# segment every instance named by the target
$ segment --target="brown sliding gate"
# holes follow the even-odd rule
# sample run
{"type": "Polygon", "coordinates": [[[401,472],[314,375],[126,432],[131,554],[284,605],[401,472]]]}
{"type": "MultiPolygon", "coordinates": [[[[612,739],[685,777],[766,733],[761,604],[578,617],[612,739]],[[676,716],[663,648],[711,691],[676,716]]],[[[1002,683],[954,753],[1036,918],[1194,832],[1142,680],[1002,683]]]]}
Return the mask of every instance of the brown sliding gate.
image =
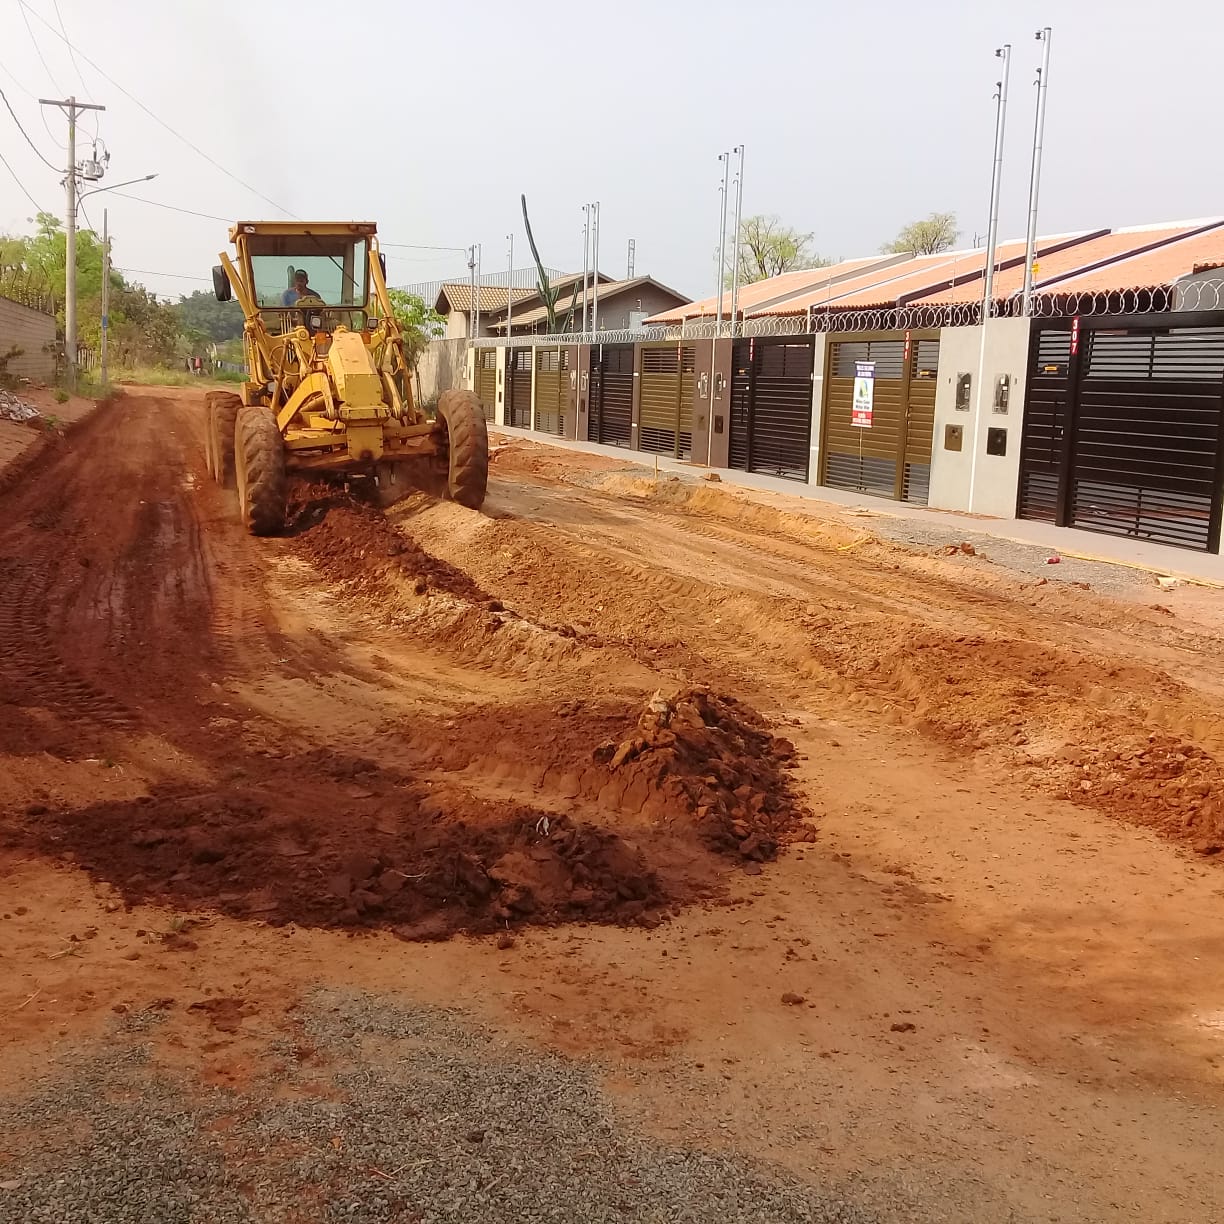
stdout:
{"type": "Polygon", "coordinates": [[[821,485],[923,504],[928,501],[939,353],[938,331],[868,333],[852,336],[830,337],[827,349],[822,418],[821,485]],[[861,361],[874,364],[873,408],[868,426],[854,426],[852,406],[856,367],[861,361]]]}
{"type": "Polygon", "coordinates": [[[692,344],[667,343],[639,345],[641,368],[639,428],[639,450],[683,458],[691,457],[693,406],[696,382],[695,373],[695,348],[692,344]]]}
{"type": "Polygon", "coordinates": [[[1030,344],[1029,375],[1021,449],[1017,516],[1204,551],[1219,552],[1224,478],[1224,313],[1164,315],[1065,320],[1035,324],[1030,344]]]}
{"type": "Polygon", "coordinates": [[[485,420],[490,422],[495,419],[496,399],[496,375],[497,353],[495,349],[477,349],[474,354],[475,366],[475,390],[484,411],[485,420]]]}

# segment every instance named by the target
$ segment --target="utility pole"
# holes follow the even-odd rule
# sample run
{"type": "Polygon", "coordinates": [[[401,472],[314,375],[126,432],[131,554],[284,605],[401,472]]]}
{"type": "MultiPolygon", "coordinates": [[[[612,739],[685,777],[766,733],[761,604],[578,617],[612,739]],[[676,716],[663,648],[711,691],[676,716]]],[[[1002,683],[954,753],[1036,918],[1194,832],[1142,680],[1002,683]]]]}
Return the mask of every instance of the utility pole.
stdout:
{"type": "Polygon", "coordinates": [[[65,327],[65,353],[67,378],[70,386],[75,388],[77,368],[76,232],[77,194],[76,123],[78,114],[85,110],[104,111],[105,106],[77,101],[74,95],[64,100],[38,99],[40,105],[58,107],[66,113],[68,120],[67,162],[65,183],[66,191],[65,327]]]}
{"type": "Polygon", "coordinates": [[[994,52],[1003,62],[1002,78],[998,83],[994,160],[992,177],[990,215],[986,257],[988,262],[985,270],[982,321],[983,326],[990,316],[993,303],[993,286],[996,255],[1002,167],[1010,64],[1011,44],[1006,44],[994,52]]]}
{"type": "Polygon", "coordinates": [[[584,334],[588,333],[589,327],[589,274],[591,227],[591,204],[583,204],[584,220],[583,230],[584,252],[583,276],[582,329],[584,334]]]}
{"type": "Polygon", "coordinates": [[[600,201],[595,201],[592,206],[592,272],[593,282],[592,286],[591,329],[593,333],[598,332],[599,280],[598,264],[599,260],[599,225],[600,201]]]}
{"type": "Polygon", "coordinates": [[[1036,247],[1038,207],[1046,102],[1052,29],[1045,27],[1036,33],[1036,38],[1044,43],[1042,61],[1037,80],[1037,97],[1029,199],[1029,211],[1023,294],[1023,313],[1026,317],[1031,313],[1036,247]]]}
{"type": "Polygon", "coordinates": [[[110,280],[110,251],[108,229],[108,209],[103,210],[103,232],[102,239],[103,251],[101,297],[101,329],[100,374],[102,387],[104,391],[108,384],[108,347],[110,280]]]}
{"type": "Polygon", "coordinates": [[[740,235],[742,208],[742,194],[744,167],[744,145],[740,144],[733,149],[739,157],[735,181],[736,191],[733,237],[733,262],[731,304],[730,311],[731,333],[734,337],[738,315],[739,279],[740,273],[740,235]]]}
{"type": "Polygon", "coordinates": [[[626,279],[632,280],[634,276],[636,243],[634,238],[628,239],[627,266],[626,279]]]}

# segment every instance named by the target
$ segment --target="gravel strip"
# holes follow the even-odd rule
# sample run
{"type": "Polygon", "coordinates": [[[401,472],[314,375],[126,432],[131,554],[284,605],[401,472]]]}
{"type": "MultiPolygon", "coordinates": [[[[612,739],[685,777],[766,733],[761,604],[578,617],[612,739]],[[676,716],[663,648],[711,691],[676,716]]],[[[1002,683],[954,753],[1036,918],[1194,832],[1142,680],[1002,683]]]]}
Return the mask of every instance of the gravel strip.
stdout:
{"type": "Polygon", "coordinates": [[[304,1090],[320,1077],[300,1043],[272,1041],[267,1066],[284,1068],[243,1095],[205,1088],[189,1092],[153,1068],[141,1034],[153,1020],[133,1016],[118,1037],[130,1044],[68,1061],[20,1101],[0,1101],[0,1148],[14,1157],[0,1166],[0,1220],[7,1224],[247,1224],[441,1224],[452,1221],[683,1224],[715,1220],[723,1224],[870,1224],[884,1218],[776,1169],[723,1155],[668,1147],[636,1133],[613,1111],[590,1067],[508,1045],[445,1011],[396,1008],[368,996],[326,991],[299,1012],[306,1049],[326,1054],[326,1092],[304,1090]]]}

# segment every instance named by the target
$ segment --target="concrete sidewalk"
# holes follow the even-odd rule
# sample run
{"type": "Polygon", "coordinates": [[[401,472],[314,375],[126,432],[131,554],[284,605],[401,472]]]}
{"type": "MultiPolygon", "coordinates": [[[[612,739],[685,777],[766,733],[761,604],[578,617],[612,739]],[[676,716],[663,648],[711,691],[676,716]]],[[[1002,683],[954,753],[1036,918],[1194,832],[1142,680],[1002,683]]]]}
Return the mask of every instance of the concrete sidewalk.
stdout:
{"type": "MultiPolygon", "coordinates": [[[[752,473],[714,468],[724,485],[792,500],[786,508],[796,513],[828,511],[867,510],[872,516],[910,522],[969,536],[975,534],[1039,548],[1058,555],[1137,568],[1157,574],[1224,584],[1224,556],[1197,552],[1132,539],[1019,519],[1002,519],[945,511],[752,473]],[[802,503],[813,503],[809,512],[802,503]]],[[[491,424],[489,432],[563,449],[600,455],[651,471],[655,470],[656,456],[624,448],[569,440],[529,430],[491,424]]],[[[657,457],[658,470],[696,481],[705,475],[707,468],[667,457],[657,457]]]]}

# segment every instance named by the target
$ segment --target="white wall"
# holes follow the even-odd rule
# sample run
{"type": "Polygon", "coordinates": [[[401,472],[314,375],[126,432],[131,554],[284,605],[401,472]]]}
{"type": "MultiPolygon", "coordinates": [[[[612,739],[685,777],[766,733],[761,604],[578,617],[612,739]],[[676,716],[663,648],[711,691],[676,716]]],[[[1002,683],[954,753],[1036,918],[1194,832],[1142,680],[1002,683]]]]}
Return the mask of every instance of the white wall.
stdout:
{"type": "Polygon", "coordinates": [[[929,504],[933,508],[964,511],[1003,518],[1015,518],[1022,422],[1028,359],[1030,323],[1028,319],[993,319],[984,327],[944,328],[941,333],[929,504]],[[993,405],[998,375],[1011,376],[1007,412],[996,412],[993,405]],[[971,376],[970,411],[956,409],[957,377],[965,372],[971,376]],[[1006,429],[1006,455],[987,455],[988,429],[1006,429]],[[958,452],[946,449],[945,426],[962,426],[962,449],[958,452]]]}
{"type": "Polygon", "coordinates": [[[809,469],[808,485],[817,485],[819,481],[820,467],[820,447],[825,370],[828,335],[819,333],[814,336],[812,419],[810,442],[809,469]]]}
{"type": "Polygon", "coordinates": [[[500,346],[496,351],[496,363],[495,424],[504,426],[506,422],[507,412],[506,396],[507,382],[506,374],[508,349],[500,346]]]}

